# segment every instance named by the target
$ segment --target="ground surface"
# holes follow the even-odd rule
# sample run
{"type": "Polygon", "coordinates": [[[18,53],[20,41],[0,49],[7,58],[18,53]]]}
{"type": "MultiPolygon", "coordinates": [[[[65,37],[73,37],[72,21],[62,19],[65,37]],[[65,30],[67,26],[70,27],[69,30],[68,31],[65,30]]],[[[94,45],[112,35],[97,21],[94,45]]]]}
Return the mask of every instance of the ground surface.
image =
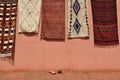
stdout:
{"type": "Polygon", "coordinates": [[[63,71],[63,73],[61,74],[52,75],[46,71],[1,71],[0,74],[0,80],[120,80],[120,71],[63,71]]]}

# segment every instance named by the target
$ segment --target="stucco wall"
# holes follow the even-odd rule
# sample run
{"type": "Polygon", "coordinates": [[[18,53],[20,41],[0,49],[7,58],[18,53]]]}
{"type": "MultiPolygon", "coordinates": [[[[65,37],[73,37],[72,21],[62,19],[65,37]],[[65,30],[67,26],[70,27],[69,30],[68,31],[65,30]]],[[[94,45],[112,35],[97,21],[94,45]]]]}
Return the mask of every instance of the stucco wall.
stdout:
{"type": "MultiPolygon", "coordinates": [[[[37,70],[56,69],[63,69],[82,70],[120,70],[120,46],[116,46],[107,48],[103,47],[96,47],[94,46],[93,37],[93,30],[91,9],[90,2],[89,3],[89,9],[88,13],[89,17],[90,38],[91,39],[86,40],[82,39],[78,39],[66,40],[65,42],[49,41],[45,41],[40,39],[40,31],[38,35],[30,35],[18,34],[18,32],[17,30],[16,41],[15,58],[14,65],[12,65],[6,61],[0,60],[0,70],[10,70],[32,69],[37,70]]],[[[118,9],[118,21],[119,27],[120,25],[120,6],[118,5],[117,5],[118,9]]],[[[120,0],[117,0],[117,4],[118,4],[120,4],[120,0]]],[[[119,28],[119,34],[120,34],[120,27],[119,28]]],[[[119,35],[119,39],[120,39],[120,35],[119,35]]]]}

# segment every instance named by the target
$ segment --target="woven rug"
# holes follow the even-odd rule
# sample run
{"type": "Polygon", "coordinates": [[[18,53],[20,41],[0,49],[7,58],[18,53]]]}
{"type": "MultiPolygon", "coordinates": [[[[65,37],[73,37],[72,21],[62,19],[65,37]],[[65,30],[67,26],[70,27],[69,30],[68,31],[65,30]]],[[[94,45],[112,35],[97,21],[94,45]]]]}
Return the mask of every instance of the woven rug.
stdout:
{"type": "Polygon", "coordinates": [[[39,27],[40,21],[41,5],[41,0],[18,0],[18,11],[19,9],[18,14],[18,20],[19,24],[18,22],[19,32],[23,32],[22,33],[24,32],[27,33],[25,32],[30,33],[38,33],[39,29],[38,31],[39,27]]]}
{"type": "Polygon", "coordinates": [[[16,26],[16,22],[17,10],[17,0],[0,0],[0,57],[10,57],[14,55],[15,41],[16,26]]]}
{"type": "Polygon", "coordinates": [[[117,13],[116,4],[116,0],[91,0],[92,6],[93,18],[94,34],[94,43],[97,45],[107,45],[105,46],[111,45],[115,45],[119,44],[118,36],[118,32],[117,17],[117,13]]]}
{"type": "Polygon", "coordinates": [[[84,38],[89,37],[89,35],[88,22],[87,19],[88,19],[87,16],[88,0],[68,0],[68,38],[84,38]]]}
{"type": "Polygon", "coordinates": [[[41,33],[41,37],[42,39],[51,40],[64,40],[65,38],[65,0],[42,0],[42,20],[41,33]]]}

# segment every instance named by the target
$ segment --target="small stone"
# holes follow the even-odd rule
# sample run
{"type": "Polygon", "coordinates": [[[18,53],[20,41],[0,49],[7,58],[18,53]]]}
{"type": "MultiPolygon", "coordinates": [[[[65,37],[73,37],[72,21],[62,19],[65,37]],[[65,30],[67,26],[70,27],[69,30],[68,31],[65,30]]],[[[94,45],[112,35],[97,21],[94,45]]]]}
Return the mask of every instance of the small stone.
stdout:
{"type": "Polygon", "coordinates": [[[58,74],[64,73],[62,71],[62,70],[58,70],[58,74]]]}
{"type": "Polygon", "coordinates": [[[52,75],[56,75],[58,73],[55,71],[50,71],[48,72],[52,75]]]}

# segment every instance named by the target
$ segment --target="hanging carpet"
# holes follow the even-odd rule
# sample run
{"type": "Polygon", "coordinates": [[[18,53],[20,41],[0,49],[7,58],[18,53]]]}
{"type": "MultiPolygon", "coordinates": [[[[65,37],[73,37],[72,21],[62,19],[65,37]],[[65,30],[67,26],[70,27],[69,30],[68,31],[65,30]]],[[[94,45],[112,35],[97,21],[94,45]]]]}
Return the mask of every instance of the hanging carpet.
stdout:
{"type": "Polygon", "coordinates": [[[25,32],[30,33],[38,33],[39,29],[38,31],[40,23],[41,6],[41,0],[18,0],[18,9],[19,7],[18,11],[19,9],[18,14],[18,22],[19,32],[21,32],[24,33],[22,32],[27,33],[25,32]]]}
{"type": "Polygon", "coordinates": [[[118,32],[117,17],[117,13],[116,4],[116,0],[91,0],[92,5],[93,19],[94,35],[94,43],[97,45],[104,45],[106,46],[111,45],[115,45],[119,44],[118,36],[118,32]]]}
{"type": "Polygon", "coordinates": [[[0,57],[10,57],[12,56],[13,58],[15,46],[15,40],[16,26],[17,9],[17,0],[0,0],[0,57]]]}
{"type": "Polygon", "coordinates": [[[68,0],[68,38],[88,38],[89,36],[88,22],[87,19],[88,19],[87,16],[88,0],[68,0]]]}
{"type": "Polygon", "coordinates": [[[65,0],[42,0],[42,20],[41,33],[41,37],[42,39],[51,40],[64,40],[65,38],[65,0]]]}

